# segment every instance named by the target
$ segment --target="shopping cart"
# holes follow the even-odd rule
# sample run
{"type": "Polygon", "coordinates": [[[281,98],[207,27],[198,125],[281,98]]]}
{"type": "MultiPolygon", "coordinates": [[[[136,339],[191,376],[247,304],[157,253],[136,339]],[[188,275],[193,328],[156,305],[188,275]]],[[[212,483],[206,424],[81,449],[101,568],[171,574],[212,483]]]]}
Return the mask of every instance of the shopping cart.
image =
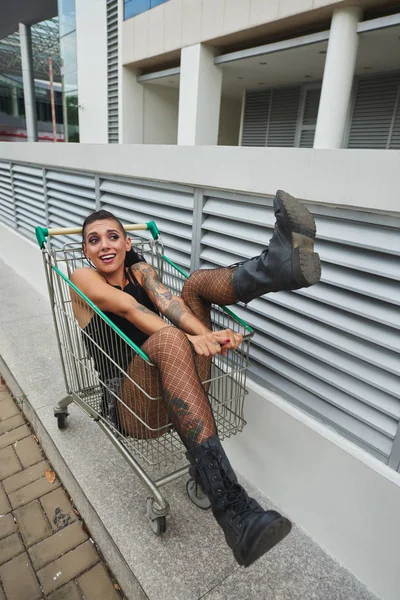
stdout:
{"type": "MultiPolygon", "coordinates": [[[[137,346],[88,298],[70,281],[71,273],[80,266],[87,265],[78,236],[82,232],[82,228],[52,229],[36,227],[36,237],[42,252],[55,328],[68,395],[57,404],[54,411],[60,430],[67,427],[68,405],[74,402],[93,418],[139,477],[150,494],[146,502],[146,512],[153,530],[158,535],[166,530],[166,517],[169,513],[169,505],[158,488],[188,473],[184,447],[166,414],[155,366],[141,349],[137,346]],[[73,309],[72,297],[83,313],[90,316],[87,324],[79,324],[73,309]],[[141,357],[141,378],[137,381],[130,366],[137,355],[141,357]]],[[[207,376],[202,384],[208,393],[220,438],[229,437],[241,431],[245,424],[243,413],[247,371],[249,364],[249,344],[254,331],[228,308],[212,305],[211,315],[214,330],[230,329],[243,334],[244,339],[239,349],[229,352],[227,356],[216,355],[206,368],[207,376]]],[[[125,225],[126,232],[147,231],[151,234],[150,240],[140,236],[149,234],[130,234],[133,248],[156,269],[161,280],[173,294],[180,295],[187,275],[184,271],[165,256],[162,239],[154,220],[144,224],[125,225]]],[[[210,507],[208,498],[192,478],[186,484],[188,496],[198,506],[205,509],[210,507]]]]}

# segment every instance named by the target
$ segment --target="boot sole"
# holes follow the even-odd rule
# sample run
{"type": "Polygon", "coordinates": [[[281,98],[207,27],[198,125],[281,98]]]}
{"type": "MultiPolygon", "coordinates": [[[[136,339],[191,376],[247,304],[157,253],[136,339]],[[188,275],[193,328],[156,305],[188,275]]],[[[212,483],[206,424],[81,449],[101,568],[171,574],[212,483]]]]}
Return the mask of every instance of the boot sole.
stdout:
{"type": "Polygon", "coordinates": [[[308,287],[319,282],[321,275],[321,265],[318,253],[314,253],[314,242],[316,235],[316,226],[313,217],[309,212],[299,201],[289,194],[281,190],[276,193],[276,197],[284,213],[288,223],[291,234],[292,242],[292,272],[295,280],[299,287],[308,287]]]}
{"type": "Polygon", "coordinates": [[[290,533],[292,526],[291,522],[286,517],[279,517],[272,522],[269,527],[261,531],[258,537],[255,541],[247,556],[242,559],[235,556],[238,563],[246,568],[253,564],[258,559],[270,550],[281,541],[290,533]]]}

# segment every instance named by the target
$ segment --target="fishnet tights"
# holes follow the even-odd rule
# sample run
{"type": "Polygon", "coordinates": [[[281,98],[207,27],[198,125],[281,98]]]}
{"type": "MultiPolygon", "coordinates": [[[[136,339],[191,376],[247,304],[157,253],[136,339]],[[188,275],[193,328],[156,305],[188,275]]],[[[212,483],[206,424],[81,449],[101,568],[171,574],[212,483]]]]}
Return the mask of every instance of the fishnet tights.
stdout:
{"type": "MultiPolygon", "coordinates": [[[[141,348],[158,368],[150,367],[138,354],[128,368],[128,376],[141,387],[135,386],[129,378],[125,378],[119,393],[122,403],[118,403],[118,414],[121,428],[125,434],[132,435],[140,439],[157,437],[165,433],[167,424],[171,421],[187,449],[202,443],[217,432],[214,417],[207,395],[209,383],[203,387],[202,382],[210,378],[211,358],[195,356],[194,351],[186,335],[176,327],[165,327],[150,336],[141,348]],[[149,400],[162,395],[163,406],[158,400],[149,400]]],[[[236,301],[232,287],[233,269],[223,268],[194,272],[186,282],[182,294],[184,301],[203,324],[211,328],[210,310],[211,303],[222,304],[231,304],[236,301]]]]}
{"type": "MultiPolygon", "coordinates": [[[[210,314],[211,304],[228,305],[238,302],[233,293],[232,282],[234,269],[230,268],[199,270],[192,273],[189,278],[185,283],[182,293],[182,298],[196,316],[207,328],[211,329],[211,321],[210,314]]],[[[211,359],[206,357],[195,355],[195,364],[201,381],[206,382],[210,379],[211,371],[211,359]]],[[[208,393],[209,384],[205,382],[204,387],[208,393]]]]}

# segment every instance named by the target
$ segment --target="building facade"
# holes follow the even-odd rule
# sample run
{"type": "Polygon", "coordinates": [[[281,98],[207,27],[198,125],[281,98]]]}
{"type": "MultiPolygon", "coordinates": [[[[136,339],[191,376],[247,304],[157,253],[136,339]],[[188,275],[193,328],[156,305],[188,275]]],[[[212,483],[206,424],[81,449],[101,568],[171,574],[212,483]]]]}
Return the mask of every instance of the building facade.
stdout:
{"type": "MultiPolygon", "coordinates": [[[[78,225],[89,211],[102,207],[113,211],[124,221],[140,222],[154,217],[162,232],[167,254],[186,270],[226,265],[255,255],[267,244],[274,225],[271,197],[280,187],[301,198],[315,215],[318,231],[317,248],[322,260],[322,281],[314,288],[265,296],[236,310],[256,331],[253,344],[250,392],[243,435],[228,441],[236,466],[290,513],[294,519],[383,598],[397,599],[400,580],[393,559],[398,551],[400,471],[400,266],[400,16],[397,2],[382,0],[75,0],[76,89],[80,144],[36,145],[0,145],[0,255],[34,283],[34,251],[29,269],[25,259],[35,223],[56,226],[78,225]],[[24,248],[20,262],[9,251],[13,244],[24,248]],[[387,527],[380,527],[382,496],[385,500],[387,527]],[[367,521],[371,529],[359,541],[367,521]]],[[[60,19],[68,3],[59,2],[60,19]]]]}
{"type": "Polygon", "coordinates": [[[119,135],[121,143],[159,143],[240,145],[282,147],[358,148],[399,149],[400,110],[399,100],[400,70],[398,46],[400,28],[395,2],[300,1],[296,2],[243,0],[169,0],[152,9],[150,2],[131,1],[120,5],[119,71],[120,103],[119,135]],[[132,90],[125,102],[124,89],[132,90]]]}

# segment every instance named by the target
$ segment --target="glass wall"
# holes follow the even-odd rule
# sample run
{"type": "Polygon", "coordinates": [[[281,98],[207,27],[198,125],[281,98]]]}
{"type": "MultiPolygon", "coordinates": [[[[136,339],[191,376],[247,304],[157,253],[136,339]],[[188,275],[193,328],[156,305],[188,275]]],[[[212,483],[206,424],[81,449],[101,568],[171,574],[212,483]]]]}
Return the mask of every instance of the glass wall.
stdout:
{"type": "MultiPolygon", "coordinates": [[[[38,141],[53,141],[51,101],[48,57],[52,59],[54,90],[56,131],[58,141],[64,141],[64,136],[60,66],[60,42],[58,17],[35,24],[31,26],[32,56],[37,123],[38,127],[38,141]]],[[[21,57],[20,38],[19,31],[12,34],[0,40],[0,141],[26,141],[27,137],[21,57]]]]}
{"type": "Polygon", "coordinates": [[[75,12],[75,0],[58,0],[58,4],[60,35],[60,51],[62,64],[61,71],[62,75],[63,97],[63,106],[65,129],[65,141],[72,142],[79,142],[78,90],[77,69],[76,21],[75,12]]]}
{"type": "Polygon", "coordinates": [[[124,20],[128,19],[168,1],[169,0],[124,0],[124,20]]]}

